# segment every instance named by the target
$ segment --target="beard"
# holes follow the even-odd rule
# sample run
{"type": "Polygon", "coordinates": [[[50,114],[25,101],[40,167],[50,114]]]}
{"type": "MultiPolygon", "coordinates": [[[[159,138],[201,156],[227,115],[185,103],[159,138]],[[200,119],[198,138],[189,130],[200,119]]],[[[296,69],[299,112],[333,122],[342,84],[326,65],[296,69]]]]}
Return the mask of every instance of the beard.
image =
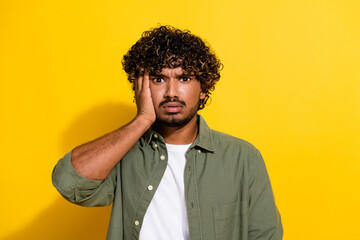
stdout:
{"type": "Polygon", "coordinates": [[[156,118],[155,124],[159,126],[160,125],[164,125],[170,127],[182,127],[189,123],[196,115],[200,105],[200,101],[198,101],[198,103],[192,108],[190,110],[188,114],[182,118],[177,117],[178,113],[170,114],[163,118],[159,117],[156,118]]]}

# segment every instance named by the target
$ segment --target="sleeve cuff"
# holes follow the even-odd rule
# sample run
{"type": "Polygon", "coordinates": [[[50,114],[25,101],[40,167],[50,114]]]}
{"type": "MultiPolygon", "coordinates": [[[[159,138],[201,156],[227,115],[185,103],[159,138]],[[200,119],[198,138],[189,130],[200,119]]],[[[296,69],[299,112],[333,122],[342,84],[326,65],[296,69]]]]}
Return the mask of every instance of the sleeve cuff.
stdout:
{"type": "Polygon", "coordinates": [[[75,187],[81,189],[93,189],[101,184],[102,180],[90,180],[82,176],[78,173],[76,171],[73,167],[71,163],[71,158],[72,150],[64,156],[64,157],[60,159],[54,168],[52,174],[52,180],[53,184],[58,191],[63,194],[63,193],[67,192],[75,187]]]}

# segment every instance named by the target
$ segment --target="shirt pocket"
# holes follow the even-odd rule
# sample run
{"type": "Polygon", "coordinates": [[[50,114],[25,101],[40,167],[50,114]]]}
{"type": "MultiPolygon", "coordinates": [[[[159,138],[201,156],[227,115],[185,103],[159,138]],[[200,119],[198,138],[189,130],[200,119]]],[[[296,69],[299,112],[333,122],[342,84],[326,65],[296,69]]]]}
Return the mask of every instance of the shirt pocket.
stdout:
{"type": "Polygon", "coordinates": [[[236,202],[234,203],[226,204],[222,205],[218,205],[213,208],[214,217],[215,231],[215,239],[220,240],[229,240],[240,239],[240,210],[239,212],[240,206],[240,202],[236,202]]]}

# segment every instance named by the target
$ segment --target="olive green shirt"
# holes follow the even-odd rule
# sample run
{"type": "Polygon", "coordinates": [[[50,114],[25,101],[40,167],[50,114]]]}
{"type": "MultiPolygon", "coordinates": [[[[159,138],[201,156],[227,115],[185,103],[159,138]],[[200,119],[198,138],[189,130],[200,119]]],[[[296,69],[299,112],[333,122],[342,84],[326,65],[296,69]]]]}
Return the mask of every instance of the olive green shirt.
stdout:
{"type": "MultiPolygon", "coordinates": [[[[246,240],[277,240],[282,239],[283,231],[280,216],[276,206],[268,174],[260,152],[248,142],[210,129],[200,115],[198,114],[199,134],[186,153],[187,160],[184,172],[184,184],[190,240],[233,240],[237,239],[246,240]]],[[[62,196],[73,203],[84,206],[104,206],[113,203],[112,212],[107,236],[107,240],[133,240],[138,239],[144,216],[164,173],[167,166],[168,155],[165,143],[161,135],[150,129],[145,133],[116,166],[105,180],[88,180],[77,173],[71,165],[71,152],[67,154],[58,162],[53,171],[53,183],[62,196]]]]}

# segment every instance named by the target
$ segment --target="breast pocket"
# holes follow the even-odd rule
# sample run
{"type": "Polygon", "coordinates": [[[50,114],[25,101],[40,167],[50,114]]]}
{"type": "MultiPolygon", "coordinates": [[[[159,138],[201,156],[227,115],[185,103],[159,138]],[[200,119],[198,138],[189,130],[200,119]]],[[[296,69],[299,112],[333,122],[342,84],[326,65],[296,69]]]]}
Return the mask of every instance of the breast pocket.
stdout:
{"type": "Polygon", "coordinates": [[[215,206],[213,209],[214,216],[215,232],[215,239],[220,240],[236,240],[240,239],[240,202],[236,202],[234,203],[228,204],[215,206]]]}

